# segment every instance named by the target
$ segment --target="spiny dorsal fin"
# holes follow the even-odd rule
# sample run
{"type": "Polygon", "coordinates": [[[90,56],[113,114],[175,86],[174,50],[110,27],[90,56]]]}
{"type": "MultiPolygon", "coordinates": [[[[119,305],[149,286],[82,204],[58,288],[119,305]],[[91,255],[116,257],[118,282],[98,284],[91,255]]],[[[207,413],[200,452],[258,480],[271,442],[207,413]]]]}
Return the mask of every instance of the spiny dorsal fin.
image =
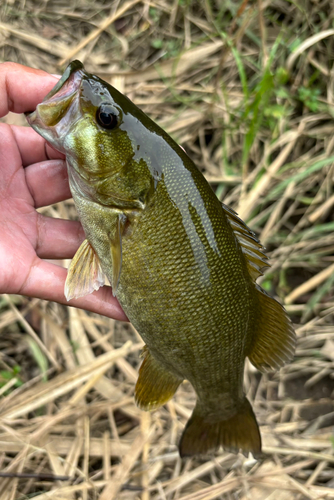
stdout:
{"type": "Polygon", "coordinates": [[[264,252],[263,253],[264,248],[256,237],[254,232],[249,229],[247,225],[243,222],[231,208],[222,203],[222,207],[224,211],[244,254],[247,262],[248,271],[255,282],[258,277],[263,275],[262,269],[270,266],[268,259],[264,252]]]}

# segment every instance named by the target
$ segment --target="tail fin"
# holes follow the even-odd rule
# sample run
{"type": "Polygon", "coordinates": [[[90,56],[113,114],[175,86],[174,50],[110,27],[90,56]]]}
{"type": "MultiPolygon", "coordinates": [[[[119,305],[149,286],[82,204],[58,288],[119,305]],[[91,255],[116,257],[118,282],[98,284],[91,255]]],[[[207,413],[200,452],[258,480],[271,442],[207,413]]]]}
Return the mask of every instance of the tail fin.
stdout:
{"type": "Polygon", "coordinates": [[[244,401],[237,414],[227,420],[223,420],[212,422],[212,418],[206,416],[201,406],[197,403],[192,415],[186,426],[180,441],[179,448],[180,456],[183,457],[197,455],[206,455],[215,451],[221,446],[227,451],[237,453],[241,450],[246,456],[250,451],[254,456],[258,456],[261,452],[261,438],[258,425],[256,419],[249,401],[245,397],[244,401]]]}

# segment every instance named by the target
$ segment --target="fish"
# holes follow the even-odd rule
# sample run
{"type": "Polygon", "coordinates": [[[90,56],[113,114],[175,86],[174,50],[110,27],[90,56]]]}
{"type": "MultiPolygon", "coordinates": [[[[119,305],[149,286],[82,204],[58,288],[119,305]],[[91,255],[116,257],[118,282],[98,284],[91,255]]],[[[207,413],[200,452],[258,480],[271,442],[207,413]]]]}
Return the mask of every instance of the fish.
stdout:
{"type": "Polygon", "coordinates": [[[263,248],[255,235],[233,210],[219,200],[202,174],[184,150],[170,136],[124,95],[97,76],[87,72],[80,61],[73,61],[67,66],[62,77],[41,103],[27,117],[29,124],[51,145],[66,156],[70,189],[86,238],[74,256],[69,267],[64,292],[67,299],[77,298],[93,292],[108,282],[125,313],[145,343],[134,395],[136,403],[142,410],[155,410],[171,400],[183,380],[189,380],[196,393],[196,404],[183,432],[179,445],[180,456],[211,455],[222,447],[226,451],[260,456],[261,452],[261,437],[256,417],[242,387],[246,357],[261,372],[276,370],[293,359],[296,337],[292,324],[282,305],[255,282],[269,264],[263,248]]]}

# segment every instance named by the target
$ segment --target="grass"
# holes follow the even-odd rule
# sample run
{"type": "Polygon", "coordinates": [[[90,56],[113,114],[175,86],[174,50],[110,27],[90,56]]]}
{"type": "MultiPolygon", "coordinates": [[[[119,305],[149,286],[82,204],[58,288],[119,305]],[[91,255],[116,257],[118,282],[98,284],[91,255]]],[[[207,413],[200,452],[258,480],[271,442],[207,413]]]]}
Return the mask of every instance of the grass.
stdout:
{"type": "MultiPolygon", "coordinates": [[[[212,185],[218,197],[240,213],[265,244],[272,267],[260,280],[267,291],[280,297],[295,324],[298,340],[295,360],[275,375],[261,375],[248,363],[245,374],[245,387],[262,427],[264,458],[260,461],[221,452],[210,460],[179,459],[176,444],[194,405],[194,393],[188,383],[182,384],[175,397],[160,410],[149,415],[137,409],[132,398],[142,342],[131,326],[34,298],[0,296],[0,500],[29,498],[178,500],[241,499],[307,499],[334,498],[333,405],[334,342],[333,247],[334,74],[332,68],[334,44],[334,9],[331,2],[246,0],[237,2],[171,0],[104,2],[8,1],[0,5],[0,58],[60,73],[69,59],[80,58],[90,72],[98,74],[119,88],[171,134],[185,148],[212,185]]],[[[73,205],[70,201],[42,209],[46,215],[74,216],[73,205]]],[[[11,116],[5,118],[11,123],[19,118],[11,116]]]]}

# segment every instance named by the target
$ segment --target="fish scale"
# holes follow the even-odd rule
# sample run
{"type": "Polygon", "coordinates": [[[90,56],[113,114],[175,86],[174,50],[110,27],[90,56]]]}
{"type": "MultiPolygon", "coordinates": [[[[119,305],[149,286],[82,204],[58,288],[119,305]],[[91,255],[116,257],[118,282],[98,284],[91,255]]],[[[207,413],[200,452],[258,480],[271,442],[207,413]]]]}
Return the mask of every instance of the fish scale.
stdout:
{"type": "Polygon", "coordinates": [[[102,286],[107,278],[126,314],[146,343],[135,391],[136,404],[144,410],[155,410],[170,399],[184,379],[189,380],[196,392],[197,402],[192,415],[185,428],[179,446],[181,456],[213,453],[221,446],[227,451],[261,454],[261,438],[255,416],[243,389],[244,362],[247,355],[256,368],[263,371],[278,369],[294,355],[295,333],[283,307],[256,284],[256,279],[269,264],[261,246],[255,236],[232,209],[220,203],[203,176],[183,150],[167,134],[128,99],[103,80],[86,72],[79,61],[73,61],[55,87],[28,117],[29,124],[57,149],[66,155],[71,191],[86,237],[70,264],[64,292],[68,300],[88,294],[102,286]]]}
{"type": "MultiPolygon", "coordinates": [[[[212,210],[213,216],[210,221],[209,212],[205,213],[217,240],[217,252],[212,249],[212,244],[206,239],[206,247],[197,237],[197,251],[187,236],[189,232],[185,226],[183,215],[180,208],[170,204],[169,213],[165,213],[165,199],[171,190],[161,182],[150,208],[142,213],[135,232],[128,238],[123,238],[123,266],[117,296],[126,311],[131,303],[131,312],[129,318],[140,332],[152,351],[163,351],[166,342],[166,352],[161,356],[157,353],[160,362],[166,366],[171,366],[196,386],[198,393],[201,385],[221,387],[226,383],[226,373],[224,373],[224,353],[221,353],[225,338],[232,339],[234,346],[242,335],[246,325],[237,325],[245,319],[240,314],[241,304],[245,299],[245,293],[239,301],[231,301],[230,282],[234,281],[234,290],[238,276],[243,288],[251,285],[243,276],[239,265],[239,273],[233,270],[233,258],[223,266],[220,261],[219,242],[225,255],[228,241],[225,234],[228,230],[227,221],[222,210],[219,218],[216,211],[212,210]],[[176,335],[176,342],[186,337],[182,358],[169,359],[168,352],[176,335]],[[195,253],[201,249],[206,256],[205,280],[196,259],[195,253]],[[233,315],[237,319],[233,322],[231,334],[227,334],[228,323],[226,319],[233,315]],[[134,305],[136,297],[144,297],[139,306],[145,310],[140,313],[134,305]],[[207,370],[207,374],[196,383],[196,377],[198,369],[207,370]],[[165,272],[161,275],[155,265],[164,262],[165,272]],[[230,305],[227,310],[235,309],[228,314],[223,306],[224,302],[230,305]],[[146,269],[155,276],[149,282],[146,269]],[[157,222],[162,220],[164,214],[168,222],[162,225],[157,222]],[[166,312],[168,308],[172,316],[166,322],[166,312]],[[159,332],[156,322],[161,322],[163,331],[159,332]],[[171,276],[176,277],[173,284],[167,282],[171,276]],[[186,294],[186,300],[179,299],[181,292],[186,294]],[[129,291],[132,281],[138,284],[129,291]],[[170,301],[174,302],[174,294],[177,301],[170,306],[170,301]],[[169,251],[170,246],[175,246],[173,252],[169,251]],[[196,367],[192,365],[197,356],[196,367]],[[219,268],[215,263],[218,259],[220,263],[219,268]],[[152,263],[152,252],[156,257],[152,263]]],[[[225,350],[230,362],[233,354],[230,349],[225,350]]],[[[229,245],[232,251],[234,244],[233,239],[229,245]]],[[[201,226],[198,231],[205,232],[201,226]]]]}

